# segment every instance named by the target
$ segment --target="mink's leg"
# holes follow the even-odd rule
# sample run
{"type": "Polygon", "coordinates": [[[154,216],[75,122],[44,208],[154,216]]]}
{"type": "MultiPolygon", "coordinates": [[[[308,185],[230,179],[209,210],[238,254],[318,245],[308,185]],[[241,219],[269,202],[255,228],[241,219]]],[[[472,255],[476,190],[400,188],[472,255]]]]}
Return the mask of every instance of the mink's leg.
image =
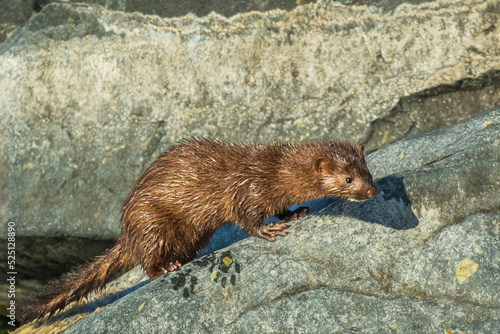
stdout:
{"type": "Polygon", "coordinates": [[[298,207],[295,211],[286,210],[275,216],[281,221],[286,222],[284,221],[292,220],[292,221],[296,220],[300,217],[305,217],[310,210],[310,207],[298,207]]]}

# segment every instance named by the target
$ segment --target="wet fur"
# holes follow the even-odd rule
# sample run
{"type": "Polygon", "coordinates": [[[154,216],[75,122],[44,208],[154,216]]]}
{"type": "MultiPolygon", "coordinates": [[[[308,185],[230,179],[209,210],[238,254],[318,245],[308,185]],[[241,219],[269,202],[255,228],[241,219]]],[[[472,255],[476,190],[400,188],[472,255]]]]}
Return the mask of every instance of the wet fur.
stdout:
{"type": "MultiPolygon", "coordinates": [[[[208,241],[216,229],[227,224],[235,223],[252,235],[262,237],[272,241],[274,237],[265,236],[266,226],[261,223],[270,216],[283,214],[291,205],[322,197],[333,196],[353,200],[363,200],[374,196],[376,189],[366,165],[362,148],[352,144],[335,141],[323,141],[299,144],[254,144],[244,145],[204,139],[186,141],[171,147],[156,159],[140,178],[124,202],[121,220],[122,230],[116,245],[102,256],[68,274],[42,292],[24,311],[24,319],[29,321],[42,317],[47,314],[52,315],[73,301],[79,301],[93,290],[101,290],[117,270],[139,264],[151,279],[157,278],[173,262],[185,263],[195,258],[196,254],[208,241]],[[353,182],[347,183],[346,178],[351,178],[353,182]]],[[[271,235],[286,235],[286,224],[276,227],[281,233],[270,231],[271,235]]]]}

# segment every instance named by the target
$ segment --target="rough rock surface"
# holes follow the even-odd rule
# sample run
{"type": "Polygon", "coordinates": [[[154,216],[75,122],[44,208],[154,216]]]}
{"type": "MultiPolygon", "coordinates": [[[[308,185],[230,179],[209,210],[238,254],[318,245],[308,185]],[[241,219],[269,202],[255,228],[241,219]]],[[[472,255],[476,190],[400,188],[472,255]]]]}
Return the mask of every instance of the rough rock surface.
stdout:
{"type": "MultiPolygon", "coordinates": [[[[207,15],[212,12],[228,17],[240,13],[252,11],[268,11],[274,9],[279,9],[290,10],[294,8],[299,4],[311,2],[311,0],[212,0],[185,0],[183,1],[169,0],[74,0],[69,0],[69,2],[99,5],[108,10],[128,12],[140,12],[144,14],[157,15],[161,17],[173,17],[182,16],[191,13],[201,17],[207,15]]],[[[38,0],[44,6],[52,2],[57,2],[50,0],[38,0]]]]}
{"type": "MultiPolygon", "coordinates": [[[[191,13],[201,17],[213,12],[228,17],[241,13],[253,11],[267,11],[275,9],[291,10],[299,5],[303,5],[312,2],[312,0],[186,0],[182,1],[172,0],[0,0],[0,43],[4,41],[16,27],[16,25],[21,24],[27,20],[30,16],[40,11],[46,6],[52,3],[75,3],[100,6],[107,10],[130,12],[139,12],[144,14],[157,15],[161,17],[176,17],[185,15],[191,13]]],[[[396,6],[402,1],[385,1],[385,7],[391,8],[396,6]]],[[[372,2],[376,2],[379,0],[370,0],[366,1],[360,1],[359,4],[372,2]]],[[[378,5],[382,5],[380,1],[378,5]]]]}
{"type": "MultiPolygon", "coordinates": [[[[201,18],[191,15],[170,19],[103,9],[99,6],[57,3],[50,4],[12,31],[0,47],[0,229],[9,221],[16,222],[20,273],[30,275],[43,272],[39,254],[54,254],[53,250],[32,246],[72,247],[76,240],[87,247],[78,252],[65,251],[71,257],[88,257],[101,251],[93,240],[110,240],[117,236],[120,205],[137,178],[151,161],[170,144],[185,137],[201,135],[236,141],[300,141],[329,137],[364,143],[372,150],[414,133],[445,125],[500,104],[499,74],[500,60],[498,1],[440,1],[394,6],[398,2],[383,1],[381,6],[354,6],[324,1],[299,7],[291,11],[250,12],[227,18],[214,14],[201,18]]],[[[4,251],[0,267],[5,266],[4,251]]]]}
{"type": "Polygon", "coordinates": [[[368,160],[376,176],[383,178],[377,182],[379,192],[374,199],[360,203],[325,200],[315,202],[313,214],[293,224],[287,237],[272,243],[256,238],[250,238],[196,260],[177,271],[141,287],[110,305],[69,327],[64,333],[166,332],[210,332],[231,333],[250,332],[390,333],[433,333],[452,332],[493,333],[500,325],[500,194],[500,107],[447,128],[407,139],[372,154],[368,160]]]}
{"type": "Polygon", "coordinates": [[[17,25],[27,20],[33,12],[32,10],[31,1],[27,0],[0,0],[0,42],[1,44],[14,29],[15,29],[17,25]]]}

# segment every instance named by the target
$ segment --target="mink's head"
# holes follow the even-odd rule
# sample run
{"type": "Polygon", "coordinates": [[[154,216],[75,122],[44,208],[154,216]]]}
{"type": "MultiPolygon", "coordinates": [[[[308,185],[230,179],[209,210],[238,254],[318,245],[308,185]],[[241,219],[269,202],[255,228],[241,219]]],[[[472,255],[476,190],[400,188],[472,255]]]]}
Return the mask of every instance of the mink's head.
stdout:
{"type": "Polygon", "coordinates": [[[331,142],[320,158],[316,159],[314,164],[315,174],[319,177],[322,190],[330,196],[332,196],[354,201],[362,201],[374,197],[377,191],[370,173],[366,165],[364,154],[364,147],[342,142],[331,142]]]}

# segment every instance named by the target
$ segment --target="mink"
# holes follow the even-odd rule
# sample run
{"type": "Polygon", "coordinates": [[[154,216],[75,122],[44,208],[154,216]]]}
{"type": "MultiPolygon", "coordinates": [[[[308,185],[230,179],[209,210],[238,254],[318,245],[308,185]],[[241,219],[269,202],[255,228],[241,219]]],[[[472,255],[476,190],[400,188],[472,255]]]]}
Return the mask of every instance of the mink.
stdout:
{"type": "Polygon", "coordinates": [[[277,236],[286,236],[288,225],[286,221],[304,215],[309,209],[302,207],[293,212],[288,210],[292,205],[319,198],[331,196],[359,202],[373,197],[378,193],[364,159],[364,148],[350,143],[331,140],[294,144],[283,143],[265,144],[238,144],[201,138],[188,140],[172,146],[155,160],[138,180],[123,204],[121,219],[121,233],[114,246],[92,261],[77,268],[46,288],[24,308],[24,320],[29,321],[53,315],[72,302],[78,302],[92,291],[102,290],[108,281],[119,271],[139,264],[151,280],[178,268],[183,264],[194,259],[198,251],[206,245],[215,230],[227,224],[236,224],[251,235],[275,242],[277,236]],[[264,220],[271,216],[279,217],[279,221],[263,225],[264,220]]]}

